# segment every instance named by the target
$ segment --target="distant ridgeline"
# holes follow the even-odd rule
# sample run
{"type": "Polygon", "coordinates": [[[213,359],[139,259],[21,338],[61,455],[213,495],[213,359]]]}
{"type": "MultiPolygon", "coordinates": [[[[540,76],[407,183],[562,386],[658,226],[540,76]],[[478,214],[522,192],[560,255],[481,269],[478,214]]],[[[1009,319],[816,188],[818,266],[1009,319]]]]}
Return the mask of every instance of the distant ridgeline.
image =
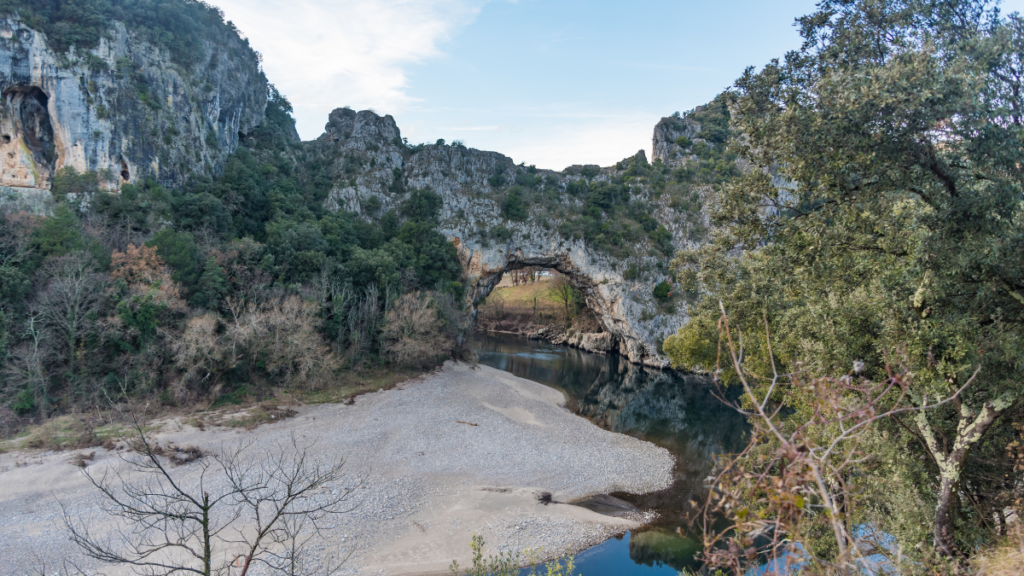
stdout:
{"type": "Polygon", "coordinates": [[[709,226],[702,206],[710,186],[736,176],[738,164],[725,148],[729,116],[726,96],[686,114],[663,119],[655,129],[653,164],[642,151],[610,167],[572,166],[558,173],[515,163],[504,155],[467,148],[459,142],[409,145],[392,117],[342,108],[332,112],[320,139],[300,142],[287,100],[266,82],[257,55],[216,10],[200,2],[102,0],[86,3],[0,1],[0,200],[0,359],[5,385],[0,391],[0,415],[44,416],[119,393],[154,394],[170,405],[207,397],[258,397],[275,384],[321,386],[345,370],[381,366],[425,367],[460,353],[469,310],[487,296],[503,272],[525,266],[556,267],[568,276],[622,354],[635,362],[665,366],[659,343],[685,321],[689,296],[670,287],[669,259],[679,247],[700,242],[709,226]]]}

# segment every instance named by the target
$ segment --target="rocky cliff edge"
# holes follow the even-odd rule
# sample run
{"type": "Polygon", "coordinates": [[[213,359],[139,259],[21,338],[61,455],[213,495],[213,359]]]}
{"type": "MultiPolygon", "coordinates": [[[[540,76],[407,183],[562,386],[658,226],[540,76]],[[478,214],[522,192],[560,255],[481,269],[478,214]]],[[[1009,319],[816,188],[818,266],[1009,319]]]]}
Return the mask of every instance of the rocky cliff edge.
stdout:
{"type": "Polygon", "coordinates": [[[35,204],[46,201],[56,171],[68,166],[80,173],[94,171],[100,174],[102,189],[117,190],[121,185],[151,178],[167,185],[179,185],[191,174],[216,172],[238,145],[239,138],[263,121],[269,85],[259,67],[258,57],[238,35],[205,42],[200,62],[187,69],[173,63],[166,52],[136,38],[122,23],[113,23],[108,35],[93,50],[56,53],[47,45],[46,36],[12,16],[0,19],[0,195],[22,208],[43,209],[35,204]]]}

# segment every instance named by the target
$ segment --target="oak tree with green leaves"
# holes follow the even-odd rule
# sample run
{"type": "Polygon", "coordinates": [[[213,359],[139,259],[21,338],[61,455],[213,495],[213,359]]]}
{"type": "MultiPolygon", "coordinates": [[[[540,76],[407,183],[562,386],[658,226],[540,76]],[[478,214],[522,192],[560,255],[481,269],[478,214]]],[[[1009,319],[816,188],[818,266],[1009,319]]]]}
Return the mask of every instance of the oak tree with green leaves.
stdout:
{"type": "MultiPolygon", "coordinates": [[[[963,558],[1001,532],[1004,512],[1021,491],[1006,454],[1024,393],[1024,30],[1024,18],[999,14],[996,3],[980,0],[822,0],[814,13],[797,20],[805,43],[799,49],[757,71],[747,69],[730,96],[735,149],[753,165],[742,177],[719,188],[712,204],[715,230],[708,245],[678,255],[673,264],[685,288],[702,295],[691,311],[692,321],[663,345],[676,366],[714,368],[717,353],[719,301],[742,336],[746,365],[755,373],[771,375],[766,326],[782,369],[824,375],[847,373],[854,362],[863,362],[868,375],[884,381],[886,366],[897,362],[911,371],[910,402],[921,406],[952,397],[977,370],[977,378],[959,395],[935,409],[902,414],[876,422],[874,458],[863,463],[848,481],[859,484],[862,509],[906,551],[926,539],[940,556],[963,558]]],[[[867,518],[850,513],[851,526],[867,518]]],[[[796,404],[792,419],[803,414],[796,404]]]]}

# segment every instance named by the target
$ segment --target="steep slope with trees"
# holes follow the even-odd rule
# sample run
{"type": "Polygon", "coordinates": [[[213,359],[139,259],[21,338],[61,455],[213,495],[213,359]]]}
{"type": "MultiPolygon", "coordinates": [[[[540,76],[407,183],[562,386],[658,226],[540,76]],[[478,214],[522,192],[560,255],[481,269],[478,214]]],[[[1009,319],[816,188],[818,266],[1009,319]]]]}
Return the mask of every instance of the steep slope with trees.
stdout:
{"type": "MultiPolygon", "coordinates": [[[[176,92],[159,95],[160,106],[141,112],[127,105],[98,120],[136,153],[151,132],[154,157],[142,156],[148,169],[111,180],[103,163],[55,165],[43,205],[26,203],[25,188],[9,188],[16,199],[0,209],[0,358],[4,382],[0,388],[0,427],[6,435],[31,421],[107,405],[112,397],[153,400],[168,406],[259,400],[281,387],[299,390],[334,388],[384,368],[418,370],[460,354],[466,323],[457,250],[437,230],[441,199],[429,190],[411,191],[404,207],[385,230],[350,213],[325,208],[333,179],[330,162],[312,146],[299,143],[289,102],[264,83],[254,55],[217,13],[204,4],[178,0],[153,4],[93,3],[93,7],[120,7],[133,29],[118,23],[95,29],[67,14],[63,3],[16,7],[22,18],[8,20],[38,49],[45,30],[65,52],[55,69],[58,80],[86,70],[77,55],[104,52],[113,40],[133,54],[159,55],[153,66],[172,75],[176,92]],[[251,67],[252,75],[237,73],[230,81],[241,82],[258,105],[226,108],[230,86],[194,84],[210,78],[189,70],[210,70],[211,53],[220,54],[216,75],[251,67]],[[201,143],[155,120],[173,117],[178,104],[203,110],[201,143]],[[183,150],[203,156],[201,164],[174,174],[161,169],[163,157],[183,150]],[[180,14],[146,20],[139,7],[179,8],[180,14]],[[223,42],[244,49],[237,60],[215,40],[220,33],[234,35],[223,42]],[[214,52],[178,53],[176,38],[214,52]],[[198,89],[218,91],[211,99],[188,100],[198,89]],[[226,138],[219,141],[206,129],[218,122],[226,138]]],[[[54,143],[102,160],[103,147],[54,120],[54,143]]],[[[97,441],[89,428],[54,439],[58,446],[97,441]]],[[[45,96],[54,85],[45,74],[36,87],[45,96]]],[[[47,111],[60,110],[58,90],[49,100],[47,111]]],[[[96,98],[82,117],[95,120],[96,98]]],[[[100,66],[100,71],[124,85],[122,77],[100,66]]],[[[7,91],[8,102],[27,91],[7,91]]],[[[25,120],[24,107],[12,122],[25,120]]]]}

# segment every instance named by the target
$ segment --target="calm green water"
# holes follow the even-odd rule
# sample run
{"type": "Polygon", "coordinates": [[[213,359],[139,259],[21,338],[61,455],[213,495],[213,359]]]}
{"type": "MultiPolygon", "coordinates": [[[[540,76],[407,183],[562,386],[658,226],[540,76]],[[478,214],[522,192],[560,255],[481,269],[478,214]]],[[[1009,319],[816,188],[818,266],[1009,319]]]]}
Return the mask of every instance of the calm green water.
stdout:
{"type": "Polygon", "coordinates": [[[665,490],[643,496],[612,494],[641,508],[658,510],[662,517],[653,525],[596,546],[577,556],[578,571],[586,576],[621,575],[674,575],[683,568],[694,569],[700,567],[694,556],[701,548],[699,535],[689,532],[685,518],[694,514],[690,502],[703,500],[704,483],[716,455],[741,449],[746,439],[746,426],[739,414],[726,406],[711,393],[717,389],[705,377],[654,370],[634,365],[616,355],[598,355],[513,335],[478,333],[473,338],[480,363],[565,391],[569,399],[568,408],[607,429],[644,439],[670,450],[676,457],[673,486],[665,490]]]}

